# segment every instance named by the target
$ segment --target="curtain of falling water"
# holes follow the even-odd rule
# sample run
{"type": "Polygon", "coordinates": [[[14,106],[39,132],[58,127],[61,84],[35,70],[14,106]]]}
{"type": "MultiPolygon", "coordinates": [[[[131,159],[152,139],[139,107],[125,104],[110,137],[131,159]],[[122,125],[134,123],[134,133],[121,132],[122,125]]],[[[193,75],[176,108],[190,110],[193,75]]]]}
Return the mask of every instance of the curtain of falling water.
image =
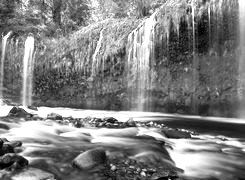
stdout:
{"type": "Polygon", "coordinates": [[[28,36],[25,42],[25,52],[23,62],[23,69],[24,67],[23,74],[23,96],[22,100],[23,106],[28,106],[32,104],[32,87],[33,69],[34,64],[33,60],[34,44],[34,37],[32,36],[28,36]]]}
{"type": "Polygon", "coordinates": [[[102,44],[103,36],[103,30],[104,30],[103,28],[100,32],[100,36],[96,46],[96,48],[92,58],[92,76],[93,78],[96,74],[97,72],[98,74],[99,63],[100,63],[98,58],[97,57],[102,44]]]}
{"type": "Polygon", "coordinates": [[[153,14],[141,24],[140,24],[138,28],[131,33],[128,38],[128,76],[128,83],[134,81],[131,85],[131,101],[136,104],[135,110],[141,110],[139,111],[149,110],[149,96],[147,92],[151,87],[150,68],[151,60],[154,56],[154,37],[155,33],[154,30],[156,22],[155,17],[157,12],[153,14]]]}
{"type": "Polygon", "coordinates": [[[198,71],[199,61],[198,57],[196,53],[196,28],[195,24],[196,8],[196,0],[193,0],[192,3],[192,25],[193,45],[193,76],[194,90],[193,99],[192,101],[193,107],[192,111],[196,113],[198,111],[197,98],[197,89],[199,80],[198,71]]]}
{"type": "Polygon", "coordinates": [[[2,52],[1,59],[0,68],[1,66],[0,75],[0,104],[4,103],[2,102],[3,96],[3,87],[4,71],[4,66],[5,56],[7,41],[12,32],[8,32],[7,35],[4,36],[2,40],[2,52]]]}
{"type": "MultiPolygon", "coordinates": [[[[245,93],[245,1],[243,0],[239,0],[239,14],[240,32],[240,49],[239,66],[239,79],[238,92],[239,100],[243,103],[241,103],[244,107],[245,93]]],[[[241,112],[240,116],[244,116],[244,113],[241,112]]]]}

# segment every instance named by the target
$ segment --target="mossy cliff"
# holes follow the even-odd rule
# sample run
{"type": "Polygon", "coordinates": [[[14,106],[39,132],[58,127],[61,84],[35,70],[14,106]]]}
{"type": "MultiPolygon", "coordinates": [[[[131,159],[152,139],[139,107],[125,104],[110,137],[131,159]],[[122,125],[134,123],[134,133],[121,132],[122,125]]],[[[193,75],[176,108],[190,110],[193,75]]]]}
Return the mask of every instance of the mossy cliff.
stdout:
{"type": "MultiPolygon", "coordinates": [[[[231,1],[196,1],[196,5],[189,1],[176,1],[168,0],[157,10],[155,27],[154,56],[151,60],[151,88],[147,89],[150,95],[151,111],[174,112],[182,112],[206,115],[229,116],[235,116],[238,101],[237,96],[239,41],[238,1],[231,1]]],[[[133,108],[129,106],[131,100],[128,93],[128,81],[134,81],[127,78],[127,51],[128,35],[142,23],[144,19],[123,18],[117,19],[112,18],[87,26],[68,36],[48,39],[36,37],[36,44],[34,78],[34,105],[59,106],[65,106],[83,108],[126,110],[133,108]]],[[[5,85],[11,94],[15,93],[17,97],[21,95],[21,78],[24,37],[18,39],[18,46],[15,39],[10,43],[7,57],[5,85]]]]}

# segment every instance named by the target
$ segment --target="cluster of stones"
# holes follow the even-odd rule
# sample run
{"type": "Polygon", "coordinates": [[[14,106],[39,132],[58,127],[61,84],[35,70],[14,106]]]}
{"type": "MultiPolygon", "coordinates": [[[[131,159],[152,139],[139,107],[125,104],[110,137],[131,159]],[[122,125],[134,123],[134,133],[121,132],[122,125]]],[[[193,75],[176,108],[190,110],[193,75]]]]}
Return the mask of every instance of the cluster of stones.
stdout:
{"type": "MultiPolygon", "coordinates": [[[[98,149],[93,149],[86,151],[79,155],[74,159],[72,163],[73,167],[77,168],[81,170],[89,170],[95,167],[102,166],[103,170],[101,174],[97,175],[99,177],[105,177],[108,179],[125,179],[130,180],[141,179],[145,180],[149,179],[153,179],[157,180],[166,178],[170,180],[173,179],[178,179],[178,175],[177,172],[183,171],[179,169],[170,164],[165,164],[163,167],[163,164],[159,162],[156,166],[152,166],[152,164],[147,162],[143,162],[139,160],[135,160],[127,157],[117,158],[113,157],[109,152],[101,148],[96,148],[98,149]]],[[[170,156],[169,159],[170,161],[170,156]]]]}
{"type": "MultiPolygon", "coordinates": [[[[181,172],[181,170],[177,168],[173,164],[163,163],[160,162],[156,165],[157,161],[152,164],[150,162],[129,158],[128,156],[124,156],[120,158],[111,155],[111,152],[102,148],[94,148],[86,151],[77,156],[72,162],[72,166],[77,169],[84,171],[93,170],[97,167],[102,167],[103,170],[99,170],[96,177],[96,172],[94,178],[106,177],[108,179],[144,179],[171,179],[178,180],[178,172],[181,172]]],[[[166,127],[162,122],[138,122],[131,119],[125,122],[121,122],[116,119],[112,117],[99,118],[91,117],[82,118],[64,117],[58,114],[54,113],[48,114],[46,118],[42,118],[35,115],[29,113],[22,109],[18,107],[14,107],[9,113],[8,117],[24,118],[26,120],[48,120],[55,121],[60,124],[65,125],[73,126],[79,128],[85,127],[88,128],[128,128],[132,127],[157,128],[167,138],[191,138],[191,132],[185,131],[178,129],[174,129],[166,127]]],[[[14,148],[21,146],[21,142],[7,142],[2,141],[2,145],[3,149],[9,148],[9,151],[3,151],[2,155],[2,159],[0,162],[1,167],[6,168],[6,167],[15,168],[25,167],[28,163],[24,158],[15,154],[11,154],[14,148]]],[[[162,147],[165,151],[164,156],[168,161],[172,161],[169,155],[165,149],[164,141],[162,147]]]]}
{"type": "Polygon", "coordinates": [[[20,170],[28,165],[28,160],[27,160],[23,157],[16,154],[21,151],[22,142],[18,141],[9,141],[5,138],[1,138],[0,141],[0,169],[4,169],[10,171],[20,170]]]}
{"type": "Polygon", "coordinates": [[[83,127],[92,128],[119,128],[140,127],[153,128],[157,128],[161,129],[162,133],[168,138],[173,138],[177,139],[182,138],[191,138],[191,134],[194,133],[185,130],[168,128],[161,122],[152,122],[154,121],[148,122],[140,122],[134,121],[131,117],[128,121],[124,122],[121,122],[116,119],[112,117],[108,117],[102,118],[104,119],[93,117],[79,118],[67,117],[69,118],[64,118],[60,115],[55,113],[52,113],[47,116],[47,119],[54,120],[61,124],[66,125],[70,125],[79,128],[83,127]]]}

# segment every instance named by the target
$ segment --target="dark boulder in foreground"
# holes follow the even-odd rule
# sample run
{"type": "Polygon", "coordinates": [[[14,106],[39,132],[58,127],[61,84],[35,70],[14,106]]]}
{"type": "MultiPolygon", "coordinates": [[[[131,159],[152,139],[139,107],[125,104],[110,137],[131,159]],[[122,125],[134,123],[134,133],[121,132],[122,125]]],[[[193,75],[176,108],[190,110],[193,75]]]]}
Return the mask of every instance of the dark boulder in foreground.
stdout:
{"type": "Polygon", "coordinates": [[[165,135],[167,138],[171,138],[176,139],[187,138],[185,139],[191,138],[191,134],[188,132],[178,130],[172,129],[163,129],[162,131],[165,135]]]}
{"type": "Polygon", "coordinates": [[[73,160],[72,165],[77,168],[84,170],[89,169],[101,164],[105,163],[106,159],[106,154],[104,150],[102,149],[91,149],[93,150],[89,150],[82,153],[73,160]]]}
{"type": "Polygon", "coordinates": [[[13,107],[10,111],[8,115],[8,117],[14,117],[25,118],[29,118],[33,116],[33,115],[27,112],[23,109],[18,107],[13,107]]]}
{"type": "Polygon", "coordinates": [[[5,138],[0,138],[0,169],[2,170],[4,169],[9,171],[9,170],[13,171],[22,169],[26,167],[27,166],[29,162],[24,157],[20,156],[15,153],[16,148],[20,148],[22,146],[22,142],[18,141],[9,141],[5,138]]]}
{"type": "Polygon", "coordinates": [[[63,117],[60,115],[55,113],[51,113],[47,115],[47,119],[56,120],[63,120],[63,117]]]}
{"type": "Polygon", "coordinates": [[[29,162],[24,157],[17,155],[13,153],[8,153],[4,155],[0,158],[0,168],[2,169],[7,168],[13,170],[17,170],[22,169],[27,166],[29,162]]]}

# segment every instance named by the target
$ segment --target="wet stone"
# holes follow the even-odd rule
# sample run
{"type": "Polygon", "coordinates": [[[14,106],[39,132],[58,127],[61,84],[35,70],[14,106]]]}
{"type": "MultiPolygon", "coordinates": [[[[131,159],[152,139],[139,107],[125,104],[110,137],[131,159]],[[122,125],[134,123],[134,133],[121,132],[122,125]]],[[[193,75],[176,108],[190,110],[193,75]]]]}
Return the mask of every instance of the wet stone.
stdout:
{"type": "Polygon", "coordinates": [[[38,111],[38,108],[35,106],[28,106],[28,110],[29,109],[33,110],[38,111]]]}
{"type": "Polygon", "coordinates": [[[117,122],[118,122],[118,120],[112,117],[106,117],[102,120],[108,123],[112,123],[113,124],[117,122]]]}
{"type": "Polygon", "coordinates": [[[22,145],[22,142],[20,141],[12,141],[10,142],[5,142],[4,144],[10,145],[10,146],[14,148],[19,147],[23,146],[22,145]]]}
{"type": "Polygon", "coordinates": [[[104,150],[102,149],[91,149],[93,150],[84,151],[86,152],[82,153],[73,160],[72,165],[77,168],[80,169],[84,170],[85,169],[89,169],[101,164],[105,163],[106,159],[106,154],[104,150]]]}
{"type": "Polygon", "coordinates": [[[188,132],[178,130],[170,129],[163,129],[162,131],[165,135],[167,138],[171,138],[176,139],[187,138],[185,139],[191,138],[191,134],[188,132]]]}
{"type": "Polygon", "coordinates": [[[136,123],[131,117],[129,120],[124,123],[126,127],[136,127],[136,123]]]}
{"type": "Polygon", "coordinates": [[[8,117],[14,117],[25,118],[29,118],[33,116],[33,115],[27,112],[23,109],[18,107],[13,107],[9,112],[8,117]]]}
{"type": "Polygon", "coordinates": [[[0,150],[0,154],[1,156],[7,153],[14,153],[14,149],[11,145],[7,144],[6,145],[5,142],[0,150]]]}
{"type": "Polygon", "coordinates": [[[55,113],[51,113],[47,115],[47,119],[54,120],[63,120],[63,117],[60,115],[55,113]]]}

